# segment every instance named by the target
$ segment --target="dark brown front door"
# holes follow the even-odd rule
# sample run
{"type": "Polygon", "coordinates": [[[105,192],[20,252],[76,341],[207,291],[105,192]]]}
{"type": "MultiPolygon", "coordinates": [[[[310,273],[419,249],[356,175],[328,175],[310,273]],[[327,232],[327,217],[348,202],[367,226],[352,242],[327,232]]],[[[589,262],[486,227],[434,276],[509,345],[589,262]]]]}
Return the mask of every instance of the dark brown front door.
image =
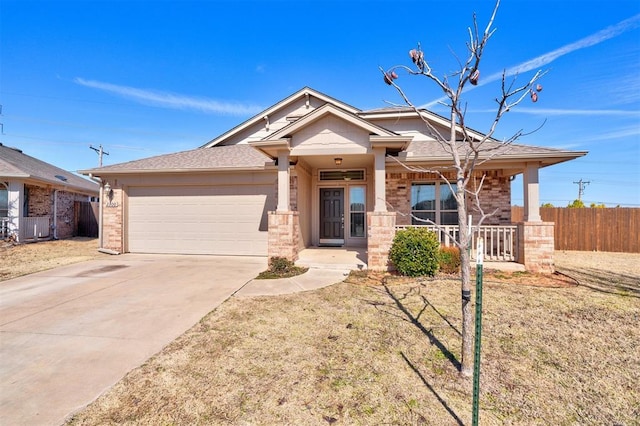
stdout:
{"type": "Polygon", "coordinates": [[[344,188],[320,188],[320,245],[344,245],[344,188]]]}

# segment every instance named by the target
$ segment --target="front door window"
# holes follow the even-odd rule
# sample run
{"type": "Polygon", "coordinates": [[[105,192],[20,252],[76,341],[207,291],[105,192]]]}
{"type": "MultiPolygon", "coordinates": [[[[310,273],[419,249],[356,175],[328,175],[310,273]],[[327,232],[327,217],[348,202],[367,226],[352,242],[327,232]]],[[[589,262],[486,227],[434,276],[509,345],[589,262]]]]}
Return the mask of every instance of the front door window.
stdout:
{"type": "Polygon", "coordinates": [[[351,186],[349,189],[350,233],[350,237],[365,237],[365,212],[366,214],[365,205],[365,186],[351,186]]]}
{"type": "Polygon", "coordinates": [[[320,245],[336,245],[340,246],[344,245],[344,188],[320,188],[320,245]]]}

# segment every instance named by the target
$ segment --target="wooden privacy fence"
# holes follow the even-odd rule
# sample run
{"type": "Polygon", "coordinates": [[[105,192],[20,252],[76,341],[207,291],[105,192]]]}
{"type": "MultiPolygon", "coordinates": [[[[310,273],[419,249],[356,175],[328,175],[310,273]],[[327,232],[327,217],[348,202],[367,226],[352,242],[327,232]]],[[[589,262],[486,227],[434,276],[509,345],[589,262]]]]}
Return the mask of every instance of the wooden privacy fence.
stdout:
{"type": "Polygon", "coordinates": [[[98,202],[75,202],[74,205],[75,214],[74,235],[77,236],[91,237],[95,238],[98,237],[98,226],[99,204],[98,202]]]}
{"type": "MultiPolygon", "coordinates": [[[[594,251],[640,253],[640,209],[636,208],[540,208],[542,221],[555,223],[555,250],[594,251]]],[[[512,223],[523,222],[524,208],[520,206],[512,206],[512,223]]]]}

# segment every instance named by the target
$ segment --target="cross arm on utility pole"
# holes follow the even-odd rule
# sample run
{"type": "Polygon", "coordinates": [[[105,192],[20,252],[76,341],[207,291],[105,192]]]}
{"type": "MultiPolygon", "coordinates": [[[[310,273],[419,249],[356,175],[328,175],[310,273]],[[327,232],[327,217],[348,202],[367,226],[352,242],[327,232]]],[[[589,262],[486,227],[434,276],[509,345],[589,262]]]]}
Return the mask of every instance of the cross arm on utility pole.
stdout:
{"type": "Polygon", "coordinates": [[[579,191],[578,200],[581,200],[583,194],[586,186],[591,183],[589,182],[591,181],[585,181],[581,178],[579,181],[575,181],[572,183],[577,184],[578,184],[579,188],[579,191]]]}
{"type": "Polygon", "coordinates": [[[94,150],[99,156],[99,167],[102,167],[103,161],[102,163],[103,157],[103,155],[109,155],[109,153],[105,151],[104,150],[102,145],[99,145],[99,148],[96,148],[91,145],[90,144],[90,149],[94,150]]]}

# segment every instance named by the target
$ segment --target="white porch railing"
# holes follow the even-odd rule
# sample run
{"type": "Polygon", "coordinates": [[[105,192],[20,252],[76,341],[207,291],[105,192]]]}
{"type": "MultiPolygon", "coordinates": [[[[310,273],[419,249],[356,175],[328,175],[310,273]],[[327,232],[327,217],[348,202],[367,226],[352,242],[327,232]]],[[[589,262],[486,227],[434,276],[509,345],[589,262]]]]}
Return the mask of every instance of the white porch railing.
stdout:
{"type": "Polygon", "coordinates": [[[8,237],[9,235],[9,231],[8,227],[9,219],[6,217],[0,217],[0,239],[4,239],[8,237]]]}
{"type": "MultiPolygon", "coordinates": [[[[472,243],[471,258],[475,260],[476,254],[475,250],[477,238],[482,237],[484,241],[484,260],[489,261],[517,261],[517,225],[507,225],[499,226],[495,226],[481,226],[480,228],[474,227],[474,232],[472,236],[472,243]]],[[[453,239],[457,239],[459,235],[459,227],[456,225],[447,225],[438,227],[431,225],[397,225],[395,231],[412,227],[425,227],[437,234],[441,245],[446,246],[454,246],[453,239]]]]}
{"type": "Polygon", "coordinates": [[[31,240],[36,240],[42,238],[48,238],[50,235],[50,217],[24,217],[20,219],[20,241],[31,240]]]}

